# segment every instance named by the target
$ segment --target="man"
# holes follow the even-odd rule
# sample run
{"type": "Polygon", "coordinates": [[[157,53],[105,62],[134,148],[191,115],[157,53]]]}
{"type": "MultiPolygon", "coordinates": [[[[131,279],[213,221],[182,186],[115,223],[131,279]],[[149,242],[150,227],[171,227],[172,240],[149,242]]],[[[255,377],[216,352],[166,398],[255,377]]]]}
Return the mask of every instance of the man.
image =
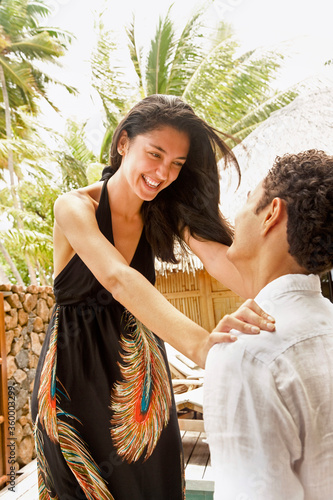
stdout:
{"type": "Polygon", "coordinates": [[[227,255],[243,277],[248,296],[253,297],[260,306],[276,319],[276,331],[253,336],[240,334],[236,343],[215,345],[209,352],[206,364],[204,407],[205,423],[215,475],[215,500],[333,500],[333,304],[322,296],[319,275],[333,268],[333,158],[320,151],[311,150],[295,155],[286,155],[278,159],[266,177],[248,197],[245,205],[235,219],[235,237],[227,255]]]}

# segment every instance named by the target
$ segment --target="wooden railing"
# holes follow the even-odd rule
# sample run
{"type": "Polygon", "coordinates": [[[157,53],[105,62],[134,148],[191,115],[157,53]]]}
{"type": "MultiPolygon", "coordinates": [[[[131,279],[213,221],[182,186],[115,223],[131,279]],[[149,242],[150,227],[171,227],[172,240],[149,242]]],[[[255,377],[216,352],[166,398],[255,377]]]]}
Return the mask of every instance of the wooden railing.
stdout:
{"type": "Polygon", "coordinates": [[[8,433],[8,398],[7,377],[6,354],[5,329],[4,314],[4,303],[3,294],[0,292],[0,488],[6,483],[9,475],[8,468],[9,468],[8,459],[8,452],[7,454],[8,447],[6,446],[8,433]]]}

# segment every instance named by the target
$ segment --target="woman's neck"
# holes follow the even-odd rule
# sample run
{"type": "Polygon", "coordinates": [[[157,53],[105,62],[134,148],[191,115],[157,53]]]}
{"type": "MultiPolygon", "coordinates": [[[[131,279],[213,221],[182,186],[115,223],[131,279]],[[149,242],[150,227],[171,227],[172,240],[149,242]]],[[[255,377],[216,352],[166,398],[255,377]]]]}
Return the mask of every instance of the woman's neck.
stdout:
{"type": "Polygon", "coordinates": [[[141,218],[141,209],[143,202],[133,191],[129,185],[125,177],[123,177],[119,168],[114,175],[110,179],[108,183],[108,189],[112,213],[116,213],[125,218],[130,220],[140,216],[141,218]]]}

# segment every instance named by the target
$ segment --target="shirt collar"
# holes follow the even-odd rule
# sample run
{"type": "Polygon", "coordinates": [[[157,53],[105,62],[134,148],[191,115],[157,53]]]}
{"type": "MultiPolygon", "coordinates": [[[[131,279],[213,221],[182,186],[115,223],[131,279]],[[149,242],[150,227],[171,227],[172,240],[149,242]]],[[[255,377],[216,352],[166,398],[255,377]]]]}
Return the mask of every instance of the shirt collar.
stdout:
{"type": "Polygon", "coordinates": [[[317,292],[321,293],[321,287],[320,276],[312,274],[308,275],[302,274],[288,274],[282,276],[267,284],[258,294],[255,299],[257,303],[267,300],[287,292],[297,292],[308,291],[317,292]]]}

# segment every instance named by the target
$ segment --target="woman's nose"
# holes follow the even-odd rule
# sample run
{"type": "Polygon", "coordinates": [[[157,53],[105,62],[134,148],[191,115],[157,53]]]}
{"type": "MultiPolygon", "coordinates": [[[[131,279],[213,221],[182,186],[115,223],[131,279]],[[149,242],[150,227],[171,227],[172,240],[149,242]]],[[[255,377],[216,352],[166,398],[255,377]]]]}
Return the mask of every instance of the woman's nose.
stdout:
{"type": "Polygon", "coordinates": [[[165,161],[163,161],[159,163],[159,164],[156,172],[159,178],[159,179],[164,181],[168,179],[170,167],[169,164],[165,161]]]}

